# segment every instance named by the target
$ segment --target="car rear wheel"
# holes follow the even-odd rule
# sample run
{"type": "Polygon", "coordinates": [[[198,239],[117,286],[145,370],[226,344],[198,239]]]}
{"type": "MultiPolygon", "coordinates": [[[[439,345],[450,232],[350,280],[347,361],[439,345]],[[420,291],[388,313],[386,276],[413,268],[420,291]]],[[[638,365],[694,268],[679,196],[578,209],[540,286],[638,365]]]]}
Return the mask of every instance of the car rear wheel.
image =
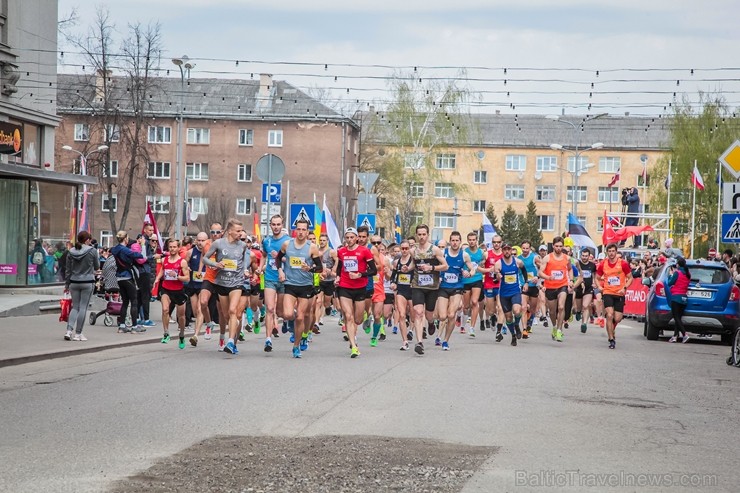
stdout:
{"type": "Polygon", "coordinates": [[[732,364],[736,366],[740,366],[740,328],[736,328],[735,331],[732,346],[732,354],[731,356],[732,360],[732,364]]]}
{"type": "Polygon", "coordinates": [[[646,316],[645,325],[645,334],[648,340],[658,340],[659,336],[660,329],[651,323],[649,316],[646,316]]]}

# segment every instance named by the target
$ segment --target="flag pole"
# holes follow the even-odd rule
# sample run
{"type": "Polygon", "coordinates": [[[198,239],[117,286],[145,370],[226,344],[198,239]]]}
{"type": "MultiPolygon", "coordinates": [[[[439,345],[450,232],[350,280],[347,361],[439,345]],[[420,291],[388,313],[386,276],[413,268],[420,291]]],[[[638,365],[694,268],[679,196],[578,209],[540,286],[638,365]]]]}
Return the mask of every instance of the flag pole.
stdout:
{"type": "Polygon", "coordinates": [[[666,212],[668,216],[668,237],[672,237],[672,220],[670,211],[671,183],[672,185],[671,175],[672,161],[673,160],[669,159],[668,167],[667,182],[667,207],[666,212]]]}
{"type": "Polygon", "coordinates": [[[692,214],[691,242],[690,254],[690,258],[694,258],[695,232],[695,219],[696,189],[697,187],[694,176],[697,169],[697,159],[694,163],[695,165],[694,170],[692,170],[692,189],[693,187],[692,214]]]}
{"type": "Polygon", "coordinates": [[[722,166],[718,161],[718,190],[717,205],[716,238],[716,249],[718,254],[720,254],[720,247],[721,225],[721,210],[722,188],[722,166]]]}

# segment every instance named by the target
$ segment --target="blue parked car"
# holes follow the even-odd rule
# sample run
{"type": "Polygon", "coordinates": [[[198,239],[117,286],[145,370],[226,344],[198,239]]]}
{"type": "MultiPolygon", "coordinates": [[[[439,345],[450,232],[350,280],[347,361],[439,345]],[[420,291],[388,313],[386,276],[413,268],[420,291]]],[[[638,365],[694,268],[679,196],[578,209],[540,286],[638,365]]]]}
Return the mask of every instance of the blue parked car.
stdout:
{"type": "MultiPolygon", "coordinates": [[[[734,282],[730,272],[723,262],[719,262],[698,259],[686,261],[691,278],[688,293],[688,305],[682,319],[687,331],[699,334],[720,334],[723,343],[730,345],[736,330],[740,325],[740,289],[734,282]]],[[[643,284],[650,287],[647,298],[644,333],[648,340],[657,340],[662,330],[673,332],[673,324],[670,306],[666,298],[666,282],[676,261],[670,259],[667,263],[655,271],[652,277],[643,278],[643,284]]]]}

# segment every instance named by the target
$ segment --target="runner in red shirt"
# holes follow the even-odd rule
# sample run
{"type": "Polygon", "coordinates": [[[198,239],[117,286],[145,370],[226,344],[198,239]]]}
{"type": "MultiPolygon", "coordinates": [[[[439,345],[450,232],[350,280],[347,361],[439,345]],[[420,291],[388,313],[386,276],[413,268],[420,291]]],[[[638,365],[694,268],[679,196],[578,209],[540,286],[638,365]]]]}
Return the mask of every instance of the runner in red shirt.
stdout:
{"type": "Polygon", "coordinates": [[[174,303],[176,307],[176,313],[179,330],[179,348],[184,350],[185,344],[184,340],[185,322],[185,305],[187,298],[184,288],[184,282],[190,281],[190,275],[187,263],[179,254],[180,245],[178,240],[172,239],[167,241],[168,256],[162,258],[162,268],[156,278],[155,282],[161,282],[159,291],[161,302],[164,334],[161,343],[168,343],[170,339],[168,331],[170,303],[174,303]]]}
{"type": "MultiPolygon", "coordinates": [[[[502,244],[502,237],[496,234],[492,239],[492,247],[487,251],[484,263],[484,269],[482,269],[484,281],[483,288],[483,292],[485,299],[484,303],[486,315],[489,317],[491,328],[496,327],[496,337],[498,341],[503,339],[502,331],[504,322],[498,323],[498,320],[503,320],[503,314],[500,309],[499,293],[500,283],[500,279],[495,277],[494,267],[497,261],[503,257],[502,244]]],[[[470,334],[473,338],[476,334],[471,330],[470,334]]]]}

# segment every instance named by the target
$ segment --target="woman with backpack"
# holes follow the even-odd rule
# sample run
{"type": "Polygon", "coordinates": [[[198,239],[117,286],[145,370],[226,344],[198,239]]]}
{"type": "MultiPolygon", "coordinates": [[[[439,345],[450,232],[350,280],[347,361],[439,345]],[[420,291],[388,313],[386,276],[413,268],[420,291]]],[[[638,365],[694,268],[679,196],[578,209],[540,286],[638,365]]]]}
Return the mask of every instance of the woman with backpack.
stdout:
{"type": "Polygon", "coordinates": [[[125,324],[126,318],[126,311],[130,303],[130,311],[132,324],[136,324],[138,319],[137,282],[139,274],[138,268],[136,267],[137,261],[144,258],[141,253],[132,251],[128,246],[129,240],[127,232],[122,230],[117,233],[116,237],[118,244],[110,250],[111,255],[115,258],[116,264],[116,277],[118,281],[122,302],[121,311],[118,317],[118,331],[123,333],[143,331],[137,325],[133,326],[125,324]]]}
{"type": "Polygon", "coordinates": [[[72,308],[69,316],[66,333],[64,337],[65,340],[86,341],[87,339],[82,333],[87,311],[94,288],[96,270],[101,270],[97,250],[90,245],[92,237],[88,231],[80,231],[77,236],[77,241],[72,249],[66,253],[65,266],[65,291],[70,293],[72,300],[72,308]]]}

